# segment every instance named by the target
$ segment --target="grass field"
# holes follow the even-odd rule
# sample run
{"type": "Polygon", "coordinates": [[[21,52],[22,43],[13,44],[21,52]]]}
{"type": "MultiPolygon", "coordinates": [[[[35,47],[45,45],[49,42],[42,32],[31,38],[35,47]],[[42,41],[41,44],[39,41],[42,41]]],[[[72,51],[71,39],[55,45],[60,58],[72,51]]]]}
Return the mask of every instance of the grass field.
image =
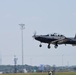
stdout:
{"type": "MultiPolygon", "coordinates": [[[[16,73],[14,74],[0,74],[1,75],[48,75],[48,73],[16,73]]],[[[55,75],[76,75],[76,72],[56,72],[55,75]]]]}

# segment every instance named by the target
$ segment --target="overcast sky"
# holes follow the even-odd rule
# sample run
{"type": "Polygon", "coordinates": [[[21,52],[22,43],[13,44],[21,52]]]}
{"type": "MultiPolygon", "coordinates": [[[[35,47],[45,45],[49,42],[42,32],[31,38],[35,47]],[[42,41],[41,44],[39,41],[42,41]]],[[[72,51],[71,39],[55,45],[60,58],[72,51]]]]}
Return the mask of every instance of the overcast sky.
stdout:
{"type": "Polygon", "coordinates": [[[23,23],[24,25],[25,23],[24,36],[24,64],[33,65],[37,65],[44,64],[44,65],[48,64],[52,66],[52,65],[61,66],[67,66],[76,65],[76,48],[74,45],[74,47],[70,45],[64,46],[66,45],[59,45],[57,49],[56,50],[52,44],[52,48],[50,49],[47,48],[47,44],[41,44],[43,45],[41,49],[39,46],[40,42],[34,40],[32,37],[35,31],[36,31],[38,35],[46,34],[51,33],[57,33],[62,34],[69,37],[74,37],[76,33],[76,0],[0,0],[0,60],[0,64],[7,65],[13,65],[14,63],[14,56],[15,54],[18,59],[17,64],[22,64],[21,57],[22,56],[21,52],[21,30],[19,24],[23,23]]]}

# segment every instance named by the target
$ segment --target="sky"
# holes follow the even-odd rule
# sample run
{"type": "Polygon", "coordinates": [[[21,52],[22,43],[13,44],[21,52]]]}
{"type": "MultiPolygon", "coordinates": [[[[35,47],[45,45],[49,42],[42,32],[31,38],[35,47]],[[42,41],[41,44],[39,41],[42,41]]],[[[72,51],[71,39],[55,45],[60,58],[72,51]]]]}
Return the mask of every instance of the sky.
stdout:
{"type": "Polygon", "coordinates": [[[22,64],[22,58],[21,35],[21,30],[19,24],[25,24],[25,29],[23,31],[23,44],[24,60],[24,64],[33,65],[39,66],[41,64],[48,65],[46,64],[53,66],[51,65],[62,66],[69,66],[76,65],[76,59],[75,61],[76,53],[76,48],[75,46],[67,45],[59,45],[57,49],[56,50],[52,44],[51,47],[52,45],[51,49],[48,49],[46,44],[43,43],[41,49],[39,46],[40,42],[37,41],[32,38],[33,34],[34,35],[35,30],[37,34],[37,35],[41,35],[53,33],[57,33],[62,34],[68,37],[74,37],[76,33],[76,0],[0,0],[0,64],[3,65],[14,65],[14,57],[15,55],[17,59],[18,57],[17,64],[20,65],[22,64]]]}

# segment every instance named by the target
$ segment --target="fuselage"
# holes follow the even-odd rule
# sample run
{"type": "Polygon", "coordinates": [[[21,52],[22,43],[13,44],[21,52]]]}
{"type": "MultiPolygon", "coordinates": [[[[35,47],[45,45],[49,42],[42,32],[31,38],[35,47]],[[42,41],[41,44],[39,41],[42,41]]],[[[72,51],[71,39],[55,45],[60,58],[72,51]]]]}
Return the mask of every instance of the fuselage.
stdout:
{"type": "Polygon", "coordinates": [[[74,38],[66,37],[62,35],[37,35],[36,34],[35,39],[43,43],[51,43],[52,41],[65,39],[68,41],[59,43],[57,44],[69,44],[76,45],[76,39],[74,38]]]}
{"type": "MultiPolygon", "coordinates": [[[[36,34],[33,36],[35,40],[40,41],[42,43],[47,43],[49,45],[46,47],[50,48],[51,47],[50,44],[53,44],[56,49],[58,46],[58,45],[65,44],[69,44],[75,46],[76,46],[76,34],[74,38],[66,37],[64,35],[60,35],[53,33],[55,34],[42,35],[36,35],[36,34]]],[[[39,47],[43,46],[41,45],[40,43],[39,47]]]]}
{"type": "Polygon", "coordinates": [[[47,34],[49,35],[36,35],[35,38],[37,40],[44,43],[51,43],[53,41],[60,39],[64,39],[66,37],[62,35],[50,34],[51,35],[47,34]]]}

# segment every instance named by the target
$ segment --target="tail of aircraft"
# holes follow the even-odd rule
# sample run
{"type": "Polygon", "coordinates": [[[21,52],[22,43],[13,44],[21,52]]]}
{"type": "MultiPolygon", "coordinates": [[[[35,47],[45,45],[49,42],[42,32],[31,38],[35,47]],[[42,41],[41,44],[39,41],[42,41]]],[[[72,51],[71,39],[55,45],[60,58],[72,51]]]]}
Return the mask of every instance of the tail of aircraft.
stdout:
{"type": "Polygon", "coordinates": [[[76,38],[76,33],[74,38],[75,40],[76,38]]]}

